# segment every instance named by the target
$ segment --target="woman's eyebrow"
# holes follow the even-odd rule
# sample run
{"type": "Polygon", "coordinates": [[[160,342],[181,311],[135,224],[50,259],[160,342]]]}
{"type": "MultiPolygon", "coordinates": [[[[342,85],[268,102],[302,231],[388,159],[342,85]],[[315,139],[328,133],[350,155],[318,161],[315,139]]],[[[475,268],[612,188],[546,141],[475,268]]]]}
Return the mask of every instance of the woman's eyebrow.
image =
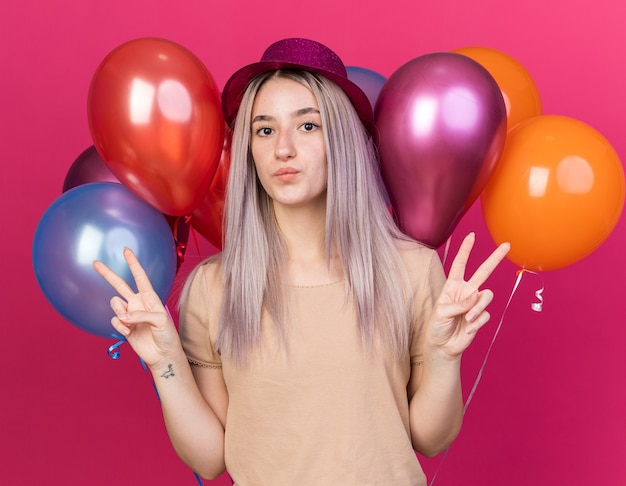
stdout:
{"type": "Polygon", "coordinates": [[[259,122],[264,121],[268,121],[273,120],[273,117],[272,117],[268,115],[258,115],[254,117],[251,123],[259,122]]]}
{"type": "Polygon", "coordinates": [[[293,113],[293,117],[296,117],[305,115],[313,113],[314,114],[320,114],[319,110],[317,108],[311,107],[308,107],[297,110],[293,113]]]}
{"type": "MultiPolygon", "coordinates": [[[[295,118],[309,114],[320,114],[319,110],[314,107],[306,107],[297,110],[293,112],[292,117],[295,118]]],[[[251,123],[275,120],[273,116],[267,115],[261,115],[254,116],[251,123]]]]}

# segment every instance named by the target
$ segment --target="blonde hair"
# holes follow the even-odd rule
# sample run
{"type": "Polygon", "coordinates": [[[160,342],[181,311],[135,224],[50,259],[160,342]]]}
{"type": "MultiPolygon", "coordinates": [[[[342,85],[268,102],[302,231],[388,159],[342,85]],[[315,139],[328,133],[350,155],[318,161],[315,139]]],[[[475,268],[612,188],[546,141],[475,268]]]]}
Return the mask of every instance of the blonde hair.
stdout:
{"type": "Polygon", "coordinates": [[[280,340],[286,345],[285,322],[287,314],[281,277],[286,250],[274,217],[272,202],[258,180],[250,149],[252,107],[256,94],[265,81],[273,77],[286,77],[307,86],[318,101],[326,147],[328,171],[325,244],[328,265],[333,251],[339,258],[344,272],[347,295],[355,304],[359,331],[365,347],[370,350],[376,333],[398,356],[408,352],[409,332],[409,311],[405,294],[405,271],[396,248],[395,239],[409,239],[400,232],[390,216],[382,191],[374,146],[349,99],[336,84],[321,76],[305,71],[280,70],[264,74],[252,81],[244,94],[235,123],[232,142],[231,163],[225,208],[224,252],[216,259],[221,260],[224,288],[217,345],[222,355],[239,364],[245,363],[249,352],[260,340],[262,315],[265,310],[274,322],[280,340]]]}

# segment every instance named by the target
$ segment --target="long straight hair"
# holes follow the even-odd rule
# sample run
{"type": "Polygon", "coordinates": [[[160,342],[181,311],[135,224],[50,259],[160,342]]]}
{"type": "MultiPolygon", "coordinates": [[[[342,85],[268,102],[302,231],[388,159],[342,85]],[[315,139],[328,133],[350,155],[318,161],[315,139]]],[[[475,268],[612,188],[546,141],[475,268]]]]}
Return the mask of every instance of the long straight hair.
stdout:
{"type": "Polygon", "coordinates": [[[305,71],[282,70],[263,74],[250,83],[242,100],[233,131],[231,162],[225,205],[224,252],[215,259],[221,260],[224,288],[217,343],[220,353],[237,364],[244,364],[251,349],[260,342],[262,317],[266,311],[274,324],[282,345],[287,344],[285,322],[288,317],[284,297],[283,273],[286,249],[274,215],[272,201],[259,182],[251,152],[251,118],[253,102],[261,86],[271,77],[285,77],[298,82],[309,88],[317,100],[320,111],[328,165],[325,246],[328,266],[333,253],[339,257],[343,269],[347,295],[354,302],[361,339],[367,349],[371,349],[375,334],[400,357],[408,352],[409,330],[409,312],[406,295],[406,274],[396,246],[396,239],[410,239],[399,231],[390,215],[383,194],[374,145],[347,96],[336,84],[321,76],[305,71]]]}

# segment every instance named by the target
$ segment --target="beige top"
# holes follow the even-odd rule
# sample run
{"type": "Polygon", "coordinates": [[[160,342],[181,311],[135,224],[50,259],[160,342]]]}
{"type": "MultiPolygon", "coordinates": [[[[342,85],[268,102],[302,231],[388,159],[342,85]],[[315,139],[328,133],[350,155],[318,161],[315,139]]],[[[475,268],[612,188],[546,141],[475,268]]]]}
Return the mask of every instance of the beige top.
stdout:
{"type": "Polygon", "coordinates": [[[416,245],[400,252],[410,275],[414,301],[414,316],[411,333],[410,358],[397,359],[377,345],[370,354],[363,350],[357,330],[354,307],[345,301],[344,282],[312,287],[288,287],[291,322],[287,354],[279,349],[272,323],[263,322],[263,347],[253,353],[247,366],[237,369],[215,351],[221,289],[216,288],[216,265],[206,264],[199,269],[192,283],[180,325],[181,340],[190,361],[222,369],[229,396],[225,445],[226,468],[237,486],[391,485],[398,486],[420,486],[426,484],[426,478],[411,446],[407,390],[412,363],[420,362],[420,330],[428,317],[445,279],[440,261],[435,251],[416,245]]]}

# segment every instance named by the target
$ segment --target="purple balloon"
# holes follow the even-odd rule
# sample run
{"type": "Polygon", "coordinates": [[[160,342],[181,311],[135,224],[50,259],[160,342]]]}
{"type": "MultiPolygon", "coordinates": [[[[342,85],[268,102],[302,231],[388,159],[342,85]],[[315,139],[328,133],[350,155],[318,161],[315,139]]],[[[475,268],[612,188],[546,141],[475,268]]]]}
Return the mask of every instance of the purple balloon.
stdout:
{"type": "Polygon", "coordinates": [[[93,145],[83,151],[72,164],[66,175],[63,186],[63,192],[78,186],[89,183],[98,182],[111,182],[120,183],[119,179],[112,173],[98,153],[93,145]]]}
{"type": "Polygon", "coordinates": [[[122,338],[109,323],[113,314],[109,302],[115,291],[92,267],[93,260],[101,260],[136,289],[134,281],[123,256],[123,248],[128,247],[134,251],[149,277],[157,294],[165,303],[171,291],[176,273],[176,250],[170,227],[162,214],[139,198],[123,185],[103,182],[81,185],[64,193],[52,203],[43,215],[35,231],[32,254],[33,264],[37,280],[45,296],[55,309],[70,322],[83,330],[101,337],[122,338]]]}
{"type": "Polygon", "coordinates": [[[424,55],[410,61],[393,73],[381,90],[375,112],[382,176],[400,227],[410,236],[435,249],[447,240],[462,217],[481,192],[495,168],[500,157],[506,136],[506,110],[501,91],[490,73],[477,62],[460,54],[443,52],[424,55]]]}
{"type": "Polygon", "coordinates": [[[356,84],[365,93],[374,109],[380,92],[387,79],[377,72],[365,68],[354,66],[346,66],[347,75],[349,80],[356,84]]]}

